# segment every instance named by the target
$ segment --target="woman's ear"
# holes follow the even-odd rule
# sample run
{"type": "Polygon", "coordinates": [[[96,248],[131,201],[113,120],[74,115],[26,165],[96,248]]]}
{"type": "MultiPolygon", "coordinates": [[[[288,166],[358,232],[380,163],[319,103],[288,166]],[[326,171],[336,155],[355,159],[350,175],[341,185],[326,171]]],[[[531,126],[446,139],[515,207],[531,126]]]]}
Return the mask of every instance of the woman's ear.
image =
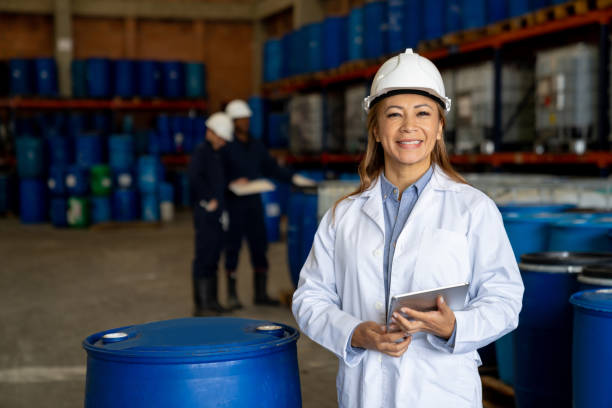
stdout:
{"type": "Polygon", "coordinates": [[[373,128],[373,133],[375,140],[375,141],[380,143],[380,140],[378,134],[378,129],[376,125],[373,128]]]}
{"type": "Polygon", "coordinates": [[[443,129],[443,123],[441,119],[439,122],[438,131],[436,136],[436,140],[438,140],[442,139],[443,129]]]}

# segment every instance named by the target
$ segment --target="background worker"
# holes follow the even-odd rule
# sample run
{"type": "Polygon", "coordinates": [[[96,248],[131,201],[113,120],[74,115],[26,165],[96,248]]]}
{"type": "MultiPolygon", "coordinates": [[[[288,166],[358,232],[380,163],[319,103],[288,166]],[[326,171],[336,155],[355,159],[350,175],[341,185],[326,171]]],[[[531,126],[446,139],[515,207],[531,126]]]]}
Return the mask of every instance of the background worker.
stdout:
{"type": "MultiPolygon", "coordinates": [[[[229,216],[229,230],[225,256],[225,266],[228,278],[228,306],[232,308],[242,308],[236,293],[236,272],[242,239],[246,237],[249,248],[251,264],[254,271],[255,295],[254,302],[258,305],[278,305],[278,301],[270,298],[267,293],[268,260],[266,255],[268,242],[265,225],[264,212],[260,194],[240,196],[228,191],[226,203],[229,216]]],[[[313,181],[297,174],[286,168],[279,166],[275,159],[271,157],[262,142],[251,137],[249,133],[250,118],[253,112],[244,100],[233,100],[227,106],[225,111],[234,121],[235,140],[224,151],[224,159],[227,179],[230,183],[243,183],[263,177],[302,186],[315,185],[313,181]]]]}
{"type": "Polygon", "coordinates": [[[220,255],[223,247],[224,233],[222,228],[226,182],[220,151],[229,142],[233,139],[233,122],[224,112],[218,112],[210,116],[206,122],[206,132],[205,141],[198,146],[192,156],[189,166],[189,176],[192,189],[194,210],[193,211],[195,234],[195,255],[192,271],[195,311],[196,316],[222,313],[228,311],[219,304],[217,293],[217,271],[220,255]]]}

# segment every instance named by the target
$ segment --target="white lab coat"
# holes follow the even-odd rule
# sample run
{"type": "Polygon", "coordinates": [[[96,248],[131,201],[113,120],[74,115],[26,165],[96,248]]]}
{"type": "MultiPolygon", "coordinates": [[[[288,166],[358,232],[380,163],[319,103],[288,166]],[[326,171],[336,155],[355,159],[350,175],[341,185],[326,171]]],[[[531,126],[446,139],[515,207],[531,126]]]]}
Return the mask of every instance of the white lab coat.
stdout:
{"type": "Polygon", "coordinates": [[[398,359],[373,350],[346,352],[354,328],[363,321],[374,321],[384,325],[386,311],[383,272],[384,235],[385,229],[380,179],[369,190],[340,202],[334,216],[329,210],[319,225],[311,251],[301,271],[298,287],[293,297],[293,312],[301,331],[339,357],[339,369],[336,382],[340,407],[426,407],[482,407],[481,383],[477,369],[481,362],[476,350],[490,343],[517,327],[524,286],[497,206],[486,195],[470,186],[453,181],[435,166],[432,177],[418,199],[396,243],[390,286],[391,295],[465,282],[471,283],[464,310],[456,312],[456,336],[454,348],[448,347],[445,341],[431,334],[419,333],[414,335],[408,350],[398,359]]]}

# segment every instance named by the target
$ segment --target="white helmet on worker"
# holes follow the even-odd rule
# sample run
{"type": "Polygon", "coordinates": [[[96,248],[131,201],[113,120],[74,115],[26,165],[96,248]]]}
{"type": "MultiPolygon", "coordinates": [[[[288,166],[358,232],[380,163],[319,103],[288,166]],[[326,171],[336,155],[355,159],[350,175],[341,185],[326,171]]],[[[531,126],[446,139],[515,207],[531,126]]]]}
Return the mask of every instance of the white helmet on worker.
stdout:
{"type": "Polygon", "coordinates": [[[232,119],[249,118],[252,116],[252,112],[248,104],[244,101],[239,99],[235,99],[228,103],[227,107],[226,107],[225,111],[232,119]]]}
{"type": "Polygon", "coordinates": [[[445,94],[444,84],[439,71],[431,61],[415,53],[410,49],[406,49],[406,51],[387,60],[378,70],[372,84],[370,95],[364,99],[363,106],[367,113],[374,104],[387,97],[403,93],[418,94],[429,97],[438,103],[446,112],[450,111],[451,101],[445,94]]]}
{"type": "Polygon", "coordinates": [[[233,141],[234,125],[232,120],[226,113],[218,112],[213,114],[207,119],[206,123],[206,127],[214,132],[218,136],[228,142],[233,141]]]}

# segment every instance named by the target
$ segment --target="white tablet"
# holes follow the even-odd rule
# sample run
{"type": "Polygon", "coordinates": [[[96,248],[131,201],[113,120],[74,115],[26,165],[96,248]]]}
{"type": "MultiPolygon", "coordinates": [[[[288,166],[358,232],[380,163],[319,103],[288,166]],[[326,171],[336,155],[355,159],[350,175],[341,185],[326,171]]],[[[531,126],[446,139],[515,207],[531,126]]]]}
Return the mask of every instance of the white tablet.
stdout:
{"type": "Polygon", "coordinates": [[[391,299],[390,312],[387,318],[387,327],[391,322],[392,313],[400,310],[400,308],[405,307],[423,312],[437,310],[436,300],[439,295],[443,296],[445,301],[453,311],[462,310],[465,304],[469,283],[461,283],[459,284],[436,288],[428,290],[395,295],[391,299]]]}

